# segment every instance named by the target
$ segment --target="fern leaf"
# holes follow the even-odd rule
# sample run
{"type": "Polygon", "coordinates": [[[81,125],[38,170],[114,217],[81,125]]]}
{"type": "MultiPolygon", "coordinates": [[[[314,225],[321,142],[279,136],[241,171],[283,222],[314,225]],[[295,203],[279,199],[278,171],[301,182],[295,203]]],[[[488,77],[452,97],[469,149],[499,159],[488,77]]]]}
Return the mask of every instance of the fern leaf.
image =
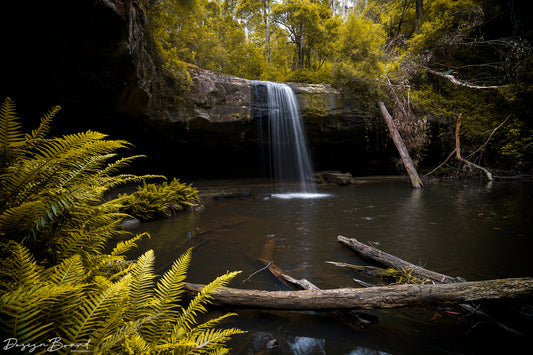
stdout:
{"type": "Polygon", "coordinates": [[[202,313],[206,312],[205,305],[212,300],[211,294],[218,288],[226,286],[240,271],[233,272],[229,272],[224,275],[218,277],[212,282],[205,286],[201,290],[183,311],[176,323],[176,326],[185,328],[190,331],[196,322],[195,319],[198,313],[202,313]]]}
{"type": "Polygon", "coordinates": [[[80,283],[84,278],[85,274],[85,270],[81,261],[80,255],[75,255],[65,260],[60,264],[53,268],[48,277],[50,282],[54,284],[59,285],[70,283],[80,283]]]}
{"type": "Polygon", "coordinates": [[[144,232],[144,233],[139,234],[132,238],[128,240],[124,241],[120,241],[113,250],[112,249],[111,255],[115,256],[122,255],[133,248],[137,246],[136,242],[141,239],[145,237],[151,238],[150,237],[149,233],[144,232]]]}
{"type": "Polygon", "coordinates": [[[17,117],[15,105],[13,100],[9,98],[6,98],[0,107],[0,171],[6,167],[9,161],[13,160],[14,156],[16,153],[16,149],[23,141],[22,126],[18,117],[17,117]]]}
{"type": "MultiPolygon", "coordinates": [[[[77,286],[63,285],[59,286],[43,284],[36,280],[34,285],[22,286],[13,291],[0,295],[0,317],[3,327],[9,330],[12,336],[17,337],[19,341],[35,342],[41,340],[43,335],[47,332],[51,322],[47,319],[54,306],[60,301],[64,304],[71,304],[72,300],[79,294],[81,287],[77,286]]],[[[60,319],[59,314],[60,310],[54,308],[56,315],[56,319],[60,319]]]]}
{"type": "Polygon", "coordinates": [[[24,139],[29,140],[44,139],[50,130],[50,126],[51,122],[57,113],[61,108],[60,106],[54,106],[52,109],[41,117],[40,123],[39,127],[31,132],[31,134],[26,134],[24,139]]]}
{"type": "Polygon", "coordinates": [[[154,255],[153,251],[150,250],[143,254],[131,269],[131,273],[132,277],[129,286],[128,290],[127,305],[125,315],[126,320],[132,321],[136,319],[148,316],[151,311],[148,306],[152,298],[153,289],[155,274],[153,273],[154,255]]]}
{"type": "Polygon", "coordinates": [[[75,343],[89,338],[94,339],[97,343],[100,339],[95,338],[106,336],[105,331],[115,326],[118,319],[117,315],[123,312],[123,300],[131,277],[124,277],[121,281],[112,284],[108,287],[93,294],[90,294],[85,297],[77,312],[72,318],[71,323],[66,325],[63,330],[68,337],[68,341],[75,343]]]}
{"type": "Polygon", "coordinates": [[[40,275],[42,268],[37,265],[31,252],[27,248],[22,245],[12,241],[6,244],[10,254],[7,260],[6,266],[10,273],[10,277],[14,280],[15,287],[39,284],[40,280],[40,275]]]}
{"type": "Polygon", "coordinates": [[[149,343],[158,344],[168,334],[172,333],[172,324],[179,315],[178,305],[184,284],[185,274],[191,260],[192,249],[189,249],[174,262],[170,270],[163,275],[158,282],[151,304],[151,310],[159,316],[154,321],[145,325],[143,329],[143,334],[149,343]]]}
{"type": "Polygon", "coordinates": [[[153,316],[142,318],[134,321],[126,322],[112,334],[105,338],[97,349],[95,349],[95,353],[109,354],[114,353],[120,353],[119,349],[113,349],[117,344],[124,343],[124,347],[128,349],[135,348],[134,354],[141,354],[150,350],[150,346],[138,335],[138,331],[142,326],[143,324],[153,319],[153,316]]]}

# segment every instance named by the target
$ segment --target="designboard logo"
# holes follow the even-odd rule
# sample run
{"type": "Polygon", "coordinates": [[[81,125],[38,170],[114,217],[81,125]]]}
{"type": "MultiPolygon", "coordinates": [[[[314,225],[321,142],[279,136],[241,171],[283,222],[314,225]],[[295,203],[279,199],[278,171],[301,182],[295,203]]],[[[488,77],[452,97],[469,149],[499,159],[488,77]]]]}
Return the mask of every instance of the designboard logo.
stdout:
{"type": "Polygon", "coordinates": [[[3,345],[1,349],[4,351],[17,350],[21,352],[25,352],[32,353],[39,349],[42,350],[43,348],[48,352],[54,352],[62,350],[70,350],[70,352],[81,352],[79,353],[89,352],[90,338],[84,343],[65,343],[60,337],[50,338],[47,342],[35,343],[20,343],[17,338],[8,338],[3,341],[3,345]]]}

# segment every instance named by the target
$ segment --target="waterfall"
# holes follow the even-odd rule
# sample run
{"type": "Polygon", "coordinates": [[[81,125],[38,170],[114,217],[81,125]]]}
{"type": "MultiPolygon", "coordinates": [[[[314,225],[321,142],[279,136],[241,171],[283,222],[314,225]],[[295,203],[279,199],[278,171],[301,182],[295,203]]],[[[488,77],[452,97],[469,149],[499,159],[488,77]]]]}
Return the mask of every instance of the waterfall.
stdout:
{"type": "Polygon", "coordinates": [[[305,128],[302,121],[296,96],[290,86],[279,83],[254,81],[252,94],[254,98],[253,115],[260,118],[260,137],[264,135],[262,130],[266,127],[268,140],[270,168],[275,180],[285,188],[289,187],[291,194],[287,194],[288,197],[316,197],[316,187],[313,181],[313,171],[311,158],[309,153],[305,128]],[[266,117],[267,124],[261,121],[266,117]]]}

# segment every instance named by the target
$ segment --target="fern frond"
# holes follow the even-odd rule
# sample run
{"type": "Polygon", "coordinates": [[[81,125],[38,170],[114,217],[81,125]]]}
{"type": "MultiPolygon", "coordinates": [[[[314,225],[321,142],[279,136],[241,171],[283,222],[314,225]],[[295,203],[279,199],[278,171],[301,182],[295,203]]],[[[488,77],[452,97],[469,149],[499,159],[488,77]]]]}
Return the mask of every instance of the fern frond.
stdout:
{"type": "Polygon", "coordinates": [[[25,139],[28,140],[44,139],[50,130],[50,125],[53,119],[57,113],[61,108],[60,106],[54,106],[52,109],[41,117],[40,123],[39,127],[31,132],[31,134],[25,134],[25,139]]]}
{"type": "Polygon", "coordinates": [[[212,300],[211,294],[218,288],[226,286],[234,277],[240,273],[240,271],[236,271],[234,272],[230,272],[218,277],[213,281],[202,288],[202,289],[189,304],[187,308],[183,310],[181,315],[176,322],[176,326],[185,328],[189,331],[192,329],[196,322],[195,318],[197,314],[206,312],[205,305],[212,300]]]}
{"type": "Polygon", "coordinates": [[[41,276],[42,268],[38,266],[31,252],[27,248],[20,244],[13,241],[10,241],[4,245],[9,253],[9,255],[4,262],[3,276],[10,278],[12,281],[12,289],[18,288],[20,287],[38,285],[41,281],[41,276]]]}
{"type": "Polygon", "coordinates": [[[246,332],[239,329],[233,328],[228,329],[214,329],[204,330],[198,333],[192,333],[191,336],[195,344],[194,349],[199,349],[198,353],[208,353],[215,350],[222,348],[229,339],[234,335],[246,333],[246,332]]]}
{"type": "Polygon", "coordinates": [[[156,310],[162,313],[174,313],[174,304],[179,302],[184,285],[183,281],[185,280],[187,270],[191,261],[192,255],[192,248],[190,248],[177,259],[172,265],[171,269],[162,276],[158,282],[155,294],[156,302],[162,307],[156,310]]]}
{"type": "Polygon", "coordinates": [[[70,323],[65,325],[62,329],[67,336],[69,342],[77,343],[88,338],[94,339],[96,343],[100,340],[99,338],[107,336],[105,331],[116,326],[119,320],[118,316],[123,312],[123,301],[130,281],[130,277],[125,277],[120,281],[112,284],[104,289],[92,294],[88,294],[84,299],[75,315],[73,315],[70,323]]]}
{"type": "Polygon", "coordinates": [[[22,238],[26,236],[42,217],[43,212],[46,208],[42,201],[37,200],[25,203],[8,209],[0,213],[0,235],[17,236],[22,238]]]}
{"type": "Polygon", "coordinates": [[[70,283],[79,283],[83,281],[85,277],[86,273],[85,269],[81,261],[80,255],[75,255],[65,260],[60,264],[52,268],[48,275],[48,281],[56,285],[60,285],[70,283]]]}
{"type": "Polygon", "coordinates": [[[4,101],[0,106],[0,172],[6,167],[9,162],[13,160],[16,154],[16,148],[20,146],[23,141],[22,125],[17,115],[14,101],[8,97],[4,101]]]}
{"type": "Polygon", "coordinates": [[[132,276],[128,290],[127,305],[125,315],[125,319],[131,321],[140,318],[148,316],[151,312],[148,306],[152,299],[153,290],[155,275],[153,272],[154,264],[154,254],[151,249],[141,256],[130,270],[132,276]]]}
{"type": "Polygon", "coordinates": [[[115,353],[121,353],[121,350],[134,350],[131,354],[142,354],[146,352],[149,353],[150,347],[138,333],[143,324],[153,319],[153,316],[143,318],[132,321],[126,322],[121,327],[112,334],[105,338],[99,346],[93,351],[96,353],[108,354],[115,353]],[[116,345],[122,343],[123,343],[125,349],[113,349],[116,345]]]}
{"type": "MultiPolygon", "coordinates": [[[[34,285],[22,286],[13,291],[0,295],[0,311],[3,328],[8,329],[11,335],[20,341],[29,342],[39,341],[49,328],[52,322],[47,318],[52,308],[59,300],[64,304],[70,304],[72,299],[77,297],[81,289],[79,286],[63,285],[59,286],[40,283],[36,280],[34,285]]],[[[56,320],[60,318],[56,313],[56,320]]],[[[54,310],[59,313],[58,309],[54,310]]]]}
{"type": "Polygon", "coordinates": [[[178,303],[180,300],[185,278],[186,272],[191,260],[192,249],[189,249],[174,262],[170,270],[165,273],[158,281],[154,296],[151,303],[151,310],[159,316],[152,322],[150,322],[143,327],[143,335],[148,342],[154,344],[158,344],[168,334],[172,333],[172,323],[179,315],[179,307],[178,303]]]}
{"type": "MultiPolygon", "coordinates": [[[[146,355],[154,354],[153,349],[139,334],[135,333],[126,338],[120,353],[146,355]]],[[[118,351],[115,353],[119,353],[118,351]]]]}
{"type": "Polygon", "coordinates": [[[120,241],[113,250],[112,249],[111,255],[116,256],[125,254],[125,253],[133,248],[137,247],[137,246],[136,242],[140,240],[145,237],[146,237],[150,238],[150,234],[146,232],[139,234],[128,240],[124,241],[120,241]]]}

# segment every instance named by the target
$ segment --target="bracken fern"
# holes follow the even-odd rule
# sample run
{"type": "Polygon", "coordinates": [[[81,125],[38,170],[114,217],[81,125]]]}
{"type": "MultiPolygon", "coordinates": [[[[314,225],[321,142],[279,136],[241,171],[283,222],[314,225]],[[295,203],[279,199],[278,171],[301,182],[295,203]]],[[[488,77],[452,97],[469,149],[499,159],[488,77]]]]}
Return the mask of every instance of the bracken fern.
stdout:
{"type": "MultiPolygon", "coordinates": [[[[104,201],[104,194],[120,184],[143,181],[151,176],[119,175],[118,171],[137,157],[116,158],[115,151],[129,146],[128,142],[107,140],[105,135],[92,131],[55,138],[46,138],[53,117],[60,108],[55,107],[41,119],[39,127],[28,134],[23,134],[13,101],[7,98],[0,107],[0,325],[4,337],[17,339],[19,344],[45,344],[50,338],[59,337],[63,344],[85,344],[93,354],[153,354],[226,353],[225,343],[231,335],[242,333],[237,329],[214,330],[214,326],[233,314],[229,314],[196,326],[195,315],[204,311],[211,291],[227,284],[237,273],[227,273],[206,286],[187,307],[183,307],[181,298],[186,271],[191,259],[191,250],[186,251],[160,278],[154,274],[154,253],[150,250],[134,261],[126,260],[124,254],[133,248],[146,233],[134,236],[120,229],[120,221],[129,216],[121,210],[126,196],[104,201]],[[110,253],[104,252],[112,239],[126,236],[130,239],[118,242],[110,253]]],[[[179,186],[177,181],[165,186],[174,186],[173,191],[165,191],[164,196],[175,198],[176,191],[190,200],[179,201],[184,205],[193,201],[197,190],[187,185],[179,186]]],[[[48,349],[40,347],[34,353],[46,353],[48,349]]],[[[64,354],[70,351],[68,347],[57,351],[64,354]]]]}

